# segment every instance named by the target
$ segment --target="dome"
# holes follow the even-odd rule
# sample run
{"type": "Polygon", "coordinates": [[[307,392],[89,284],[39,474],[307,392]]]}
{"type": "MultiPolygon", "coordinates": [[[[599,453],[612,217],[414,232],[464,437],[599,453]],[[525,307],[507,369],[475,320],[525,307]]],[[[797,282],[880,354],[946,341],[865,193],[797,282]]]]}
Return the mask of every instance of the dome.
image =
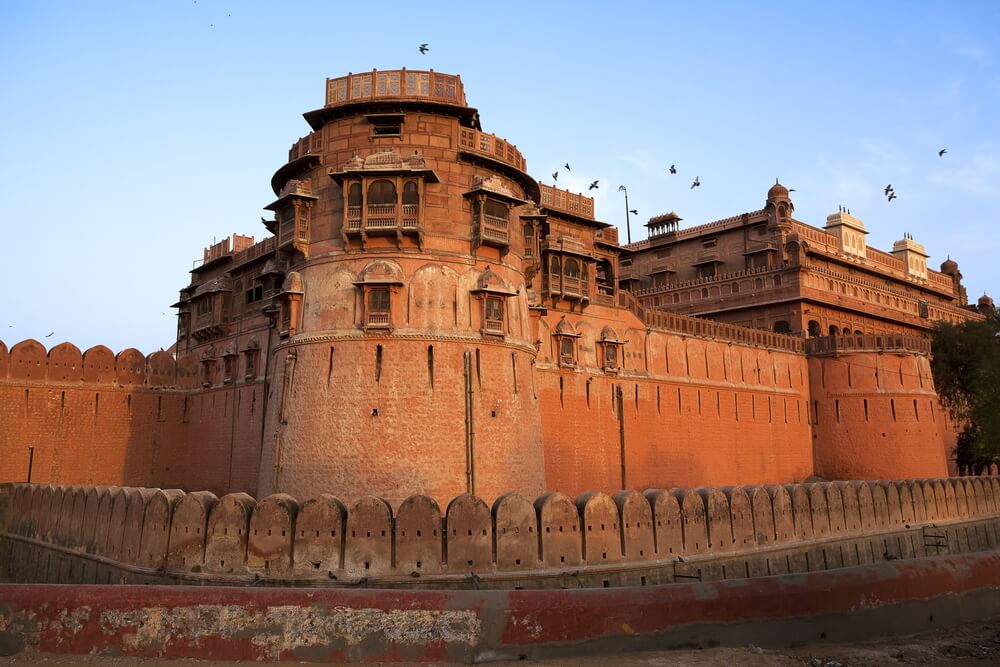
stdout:
{"type": "Polygon", "coordinates": [[[993,299],[985,293],[979,298],[977,302],[980,307],[992,307],[994,304],[993,299]]]}
{"type": "Polygon", "coordinates": [[[958,264],[954,260],[950,260],[950,256],[940,265],[940,271],[945,274],[954,274],[958,269],[958,264]]]}
{"type": "Polygon", "coordinates": [[[768,199],[783,198],[788,198],[789,194],[789,190],[784,186],[779,183],[776,178],[776,183],[768,190],[767,197],[768,199]]]}

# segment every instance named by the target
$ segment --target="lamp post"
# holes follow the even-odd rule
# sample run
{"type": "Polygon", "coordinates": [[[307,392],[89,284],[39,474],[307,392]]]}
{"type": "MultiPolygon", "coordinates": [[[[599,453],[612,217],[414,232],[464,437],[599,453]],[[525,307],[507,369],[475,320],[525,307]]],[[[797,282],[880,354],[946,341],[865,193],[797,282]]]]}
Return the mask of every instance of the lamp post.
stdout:
{"type": "Polygon", "coordinates": [[[618,189],[620,192],[624,192],[625,198],[626,222],[627,238],[627,242],[631,245],[630,223],[628,198],[627,189],[625,185],[621,185],[618,189]]]}

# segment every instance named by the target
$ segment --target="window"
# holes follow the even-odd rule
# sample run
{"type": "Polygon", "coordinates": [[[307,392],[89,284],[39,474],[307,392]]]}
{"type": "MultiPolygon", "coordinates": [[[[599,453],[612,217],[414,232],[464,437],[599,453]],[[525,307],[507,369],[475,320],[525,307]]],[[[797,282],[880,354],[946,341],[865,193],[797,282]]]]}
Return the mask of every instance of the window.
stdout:
{"type": "Polygon", "coordinates": [[[368,192],[368,200],[367,202],[369,206],[384,206],[393,205],[398,201],[395,186],[392,182],[382,179],[373,182],[369,185],[368,192]]]}
{"type": "Polygon", "coordinates": [[[568,258],[564,264],[564,275],[573,278],[579,278],[580,274],[579,269],[579,264],[576,259],[568,258]]]}
{"type": "Polygon", "coordinates": [[[836,325],[830,325],[829,328],[829,335],[834,336],[838,335],[838,329],[836,325]]]}
{"type": "Polygon", "coordinates": [[[604,367],[607,369],[618,369],[617,350],[617,345],[610,343],[606,343],[604,346],[604,367]]]}
{"type": "Polygon", "coordinates": [[[575,355],[575,342],[573,338],[567,337],[562,337],[560,340],[560,356],[559,360],[561,365],[574,365],[575,355]]]}
{"type": "Polygon", "coordinates": [[[403,197],[403,205],[411,205],[415,206],[419,204],[419,196],[417,183],[414,181],[408,181],[404,184],[403,197]]]}
{"type": "Polygon", "coordinates": [[[200,316],[212,312],[213,308],[213,296],[207,296],[200,299],[197,304],[197,312],[200,316]]]}
{"type": "Polygon", "coordinates": [[[808,323],[808,333],[810,337],[816,337],[821,335],[821,331],[819,322],[815,320],[810,320],[808,323]]]}
{"type": "Polygon", "coordinates": [[[781,276],[776,274],[773,278],[773,283],[775,287],[777,287],[781,286],[781,276]]]}
{"type": "Polygon", "coordinates": [[[737,295],[740,291],[740,284],[738,283],[733,283],[732,288],[732,293],[737,295]]]}
{"type": "Polygon", "coordinates": [[[245,293],[245,304],[251,304],[263,299],[263,284],[259,281],[255,281],[251,288],[247,289],[245,293]]]}
{"type": "Polygon", "coordinates": [[[503,299],[498,296],[487,296],[485,302],[485,314],[484,319],[486,331],[492,333],[503,333],[503,299]]]}
{"type": "Polygon", "coordinates": [[[558,256],[552,256],[549,265],[550,269],[550,273],[555,274],[560,273],[560,262],[558,256]]]}
{"type": "Polygon", "coordinates": [[[717,243],[717,239],[711,238],[712,239],[707,239],[702,242],[703,247],[707,249],[708,248],[712,248],[716,247],[717,243]]]}
{"type": "Polygon", "coordinates": [[[397,119],[385,119],[372,122],[372,137],[397,137],[401,135],[401,122],[397,119]]]}
{"type": "Polygon", "coordinates": [[[790,326],[788,322],[784,320],[779,320],[774,323],[773,328],[774,333],[783,334],[791,334],[790,326]]]}
{"type": "Polygon", "coordinates": [[[367,304],[367,325],[370,327],[388,327],[390,323],[390,292],[388,287],[375,287],[369,289],[367,304]]]}
{"type": "Polygon", "coordinates": [[[231,383],[235,369],[236,363],[236,358],[235,354],[227,354],[224,358],[224,383],[231,383]]]}
{"type": "Polygon", "coordinates": [[[703,264],[698,266],[698,277],[703,278],[708,278],[716,276],[716,265],[713,263],[709,263],[707,264],[703,264]]]}
{"type": "Polygon", "coordinates": [[[756,232],[757,236],[762,236],[766,235],[767,232],[766,225],[760,225],[756,227],[756,232]]]}
{"type": "Polygon", "coordinates": [[[360,183],[355,182],[350,184],[348,192],[348,206],[353,208],[355,207],[360,208],[362,205],[362,192],[360,183]]]}
{"type": "Polygon", "coordinates": [[[487,222],[491,222],[495,224],[500,223],[506,225],[508,217],[508,207],[504,204],[500,202],[492,200],[486,200],[483,204],[483,212],[487,222]]]}
{"type": "Polygon", "coordinates": [[[245,379],[254,379],[257,375],[257,363],[259,352],[258,350],[247,350],[245,353],[245,379]]]}

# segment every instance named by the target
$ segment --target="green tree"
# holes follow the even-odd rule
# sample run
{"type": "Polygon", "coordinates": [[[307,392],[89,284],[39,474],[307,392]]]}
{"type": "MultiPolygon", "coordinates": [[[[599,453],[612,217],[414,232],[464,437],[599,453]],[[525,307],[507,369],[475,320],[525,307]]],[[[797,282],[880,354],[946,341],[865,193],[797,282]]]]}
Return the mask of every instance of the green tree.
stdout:
{"type": "Polygon", "coordinates": [[[993,308],[984,321],[968,321],[958,325],[945,322],[939,323],[932,332],[933,370],[935,385],[943,406],[948,410],[953,421],[961,427],[958,439],[957,465],[978,468],[1000,459],[1000,316],[993,308]]]}

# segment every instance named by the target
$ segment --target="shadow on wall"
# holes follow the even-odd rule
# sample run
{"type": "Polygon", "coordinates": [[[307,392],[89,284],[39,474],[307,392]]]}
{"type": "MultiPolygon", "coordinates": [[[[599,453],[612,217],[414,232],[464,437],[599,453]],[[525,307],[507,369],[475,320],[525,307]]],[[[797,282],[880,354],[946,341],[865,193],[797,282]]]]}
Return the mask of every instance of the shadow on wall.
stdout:
{"type": "Polygon", "coordinates": [[[509,572],[646,561],[703,554],[721,554],[820,539],[904,529],[919,524],[965,520],[997,514],[1000,503],[1000,478],[994,465],[992,476],[885,482],[841,482],[771,486],[625,491],[609,496],[591,491],[573,499],[552,491],[532,502],[514,493],[500,496],[490,509],[481,499],[465,494],[452,499],[443,513],[433,499],[420,495],[410,496],[395,510],[383,499],[368,496],[349,508],[330,494],[300,502],[283,493],[256,500],[243,492],[219,497],[209,492],[89,486],[12,485],[3,530],[11,534],[159,572],[357,580],[370,577],[509,572]]]}

